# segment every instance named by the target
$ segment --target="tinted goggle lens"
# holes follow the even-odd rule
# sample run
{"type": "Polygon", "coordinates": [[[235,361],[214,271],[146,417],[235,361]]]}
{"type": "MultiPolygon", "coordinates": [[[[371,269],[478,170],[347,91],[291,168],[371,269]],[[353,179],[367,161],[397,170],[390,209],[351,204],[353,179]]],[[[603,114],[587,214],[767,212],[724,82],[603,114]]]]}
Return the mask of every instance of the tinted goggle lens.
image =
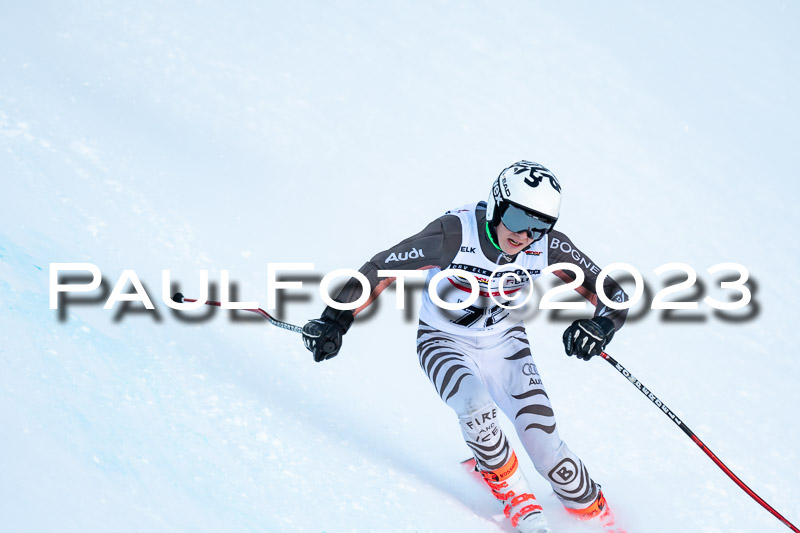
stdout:
{"type": "Polygon", "coordinates": [[[524,231],[528,233],[529,237],[535,240],[552,230],[555,223],[555,220],[545,220],[521,209],[513,205],[509,205],[501,217],[503,224],[512,232],[516,233],[524,231]]]}

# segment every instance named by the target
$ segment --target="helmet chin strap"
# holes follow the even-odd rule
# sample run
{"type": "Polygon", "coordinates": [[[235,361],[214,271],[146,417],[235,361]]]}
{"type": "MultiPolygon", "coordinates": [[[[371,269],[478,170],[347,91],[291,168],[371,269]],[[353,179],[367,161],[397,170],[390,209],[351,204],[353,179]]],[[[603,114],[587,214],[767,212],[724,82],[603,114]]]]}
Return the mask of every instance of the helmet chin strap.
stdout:
{"type": "Polygon", "coordinates": [[[485,226],[486,233],[490,241],[496,249],[500,250],[501,252],[505,253],[502,249],[495,241],[492,234],[493,233],[490,229],[489,223],[487,219],[485,226]]]}

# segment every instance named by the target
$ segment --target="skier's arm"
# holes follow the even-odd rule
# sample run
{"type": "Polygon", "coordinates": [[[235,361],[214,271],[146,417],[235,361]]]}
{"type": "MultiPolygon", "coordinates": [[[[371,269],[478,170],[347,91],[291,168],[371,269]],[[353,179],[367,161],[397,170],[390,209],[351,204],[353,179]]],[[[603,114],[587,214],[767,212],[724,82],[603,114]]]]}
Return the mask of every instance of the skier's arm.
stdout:
{"type": "MultiPolygon", "coordinates": [[[[548,264],[567,263],[574,264],[582,270],[584,275],[583,283],[575,290],[595,306],[594,317],[606,317],[612,321],[615,331],[620,329],[624,323],[627,315],[627,309],[611,309],[600,301],[596,293],[596,286],[597,278],[601,268],[572,243],[571,239],[563,233],[553,230],[549,235],[548,264]]],[[[603,291],[610,300],[621,303],[628,300],[628,296],[617,282],[608,275],[603,282],[603,291]]],[[[560,270],[553,273],[568,283],[575,280],[574,274],[569,271],[560,270]]]]}
{"type": "MultiPolygon", "coordinates": [[[[303,329],[303,337],[305,345],[314,355],[314,360],[318,362],[329,359],[337,355],[341,346],[342,337],[349,329],[357,314],[371,303],[395,278],[378,278],[378,270],[422,270],[435,267],[446,268],[457,254],[461,239],[461,224],[459,219],[452,215],[445,215],[432,222],[420,232],[390,248],[377,254],[359,270],[369,282],[370,295],[366,303],[355,310],[339,310],[327,306],[319,319],[309,321],[303,329]]],[[[360,282],[352,277],[334,299],[341,303],[350,303],[360,298],[363,290],[360,282]]]]}
{"type": "MultiPolygon", "coordinates": [[[[380,278],[377,274],[379,270],[425,270],[431,268],[446,268],[457,254],[461,239],[461,223],[455,215],[443,215],[426,226],[422,231],[375,255],[358,270],[369,281],[370,296],[367,302],[353,312],[354,317],[374,301],[381,292],[397,278],[380,278]]],[[[333,300],[344,304],[355,301],[363,295],[361,283],[352,277],[333,300]]]]}
{"type": "MultiPolygon", "coordinates": [[[[575,289],[595,306],[594,318],[575,320],[564,332],[562,338],[567,356],[576,355],[578,359],[588,360],[602,352],[613,337],[616,331],[621,328],[627,315],[627,309],[612,309],[601,302],[597,296],[596,287],[597,277],[601,269],[578,248],[572,242],[565,234],[553,230],[549,235],[548,261],[550,265],[564,262],[576,265],[584,273],[584,281],[575,289]]],[[[626,301],[628,297],[618,283],[610,277],[606,277],[602,289],[611,300],[620,303],[626,301]]],[[[566,282],[575,281],[575,274],[566,270],[559,270],[554,273],[566,282]]]]}

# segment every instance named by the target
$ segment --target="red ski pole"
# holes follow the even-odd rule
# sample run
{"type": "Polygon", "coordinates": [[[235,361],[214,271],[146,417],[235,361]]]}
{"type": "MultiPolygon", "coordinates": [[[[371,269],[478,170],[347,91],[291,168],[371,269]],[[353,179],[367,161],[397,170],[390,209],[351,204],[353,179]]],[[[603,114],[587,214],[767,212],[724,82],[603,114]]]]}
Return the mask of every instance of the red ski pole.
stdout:
{"type": "MultiPolygon", "coordinates": [[[[273,317],[261,308],[254,309],[241,309],[243,310],[259,314],[268,320],[272,325],[298,333],[302,333],[303,329],[302,327],[298,326],[278,320],[273,317]]],[[[179,303],[188,302],[196,302],[199,301],[195,299],[185,298],[182,293],[178,292],[173,295],[172,300],[179,303]]],[[[205,301],[204,304],[208,305],[221,307],[221,303],[216,301],[205,301]]]]}
{"type": "Polygon", "coordinates": [[[721,461],[669,408],[660,400],[625,368],[608,354],[602,351],[601,356],[632,383],[636,387],[662,411],[666,415],[696,444],[708,455],[714,463],[744,491],[762,506],[783,523],[796,533],[800,533],[800,530],[790,522],[752,490],[721,461]]]}

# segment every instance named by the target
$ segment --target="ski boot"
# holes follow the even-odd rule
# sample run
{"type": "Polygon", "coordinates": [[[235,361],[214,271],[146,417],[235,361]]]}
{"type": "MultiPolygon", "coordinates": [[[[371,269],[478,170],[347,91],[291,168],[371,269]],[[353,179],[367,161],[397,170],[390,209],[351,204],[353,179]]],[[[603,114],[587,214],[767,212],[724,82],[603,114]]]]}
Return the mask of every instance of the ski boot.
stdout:
{"type": "Polygon", "coordinates": [[[534,496],[528,483],[519,467],[517,458],[512,449],[511,455],[507,462],[497,470],[487,471],[477,468],[484,480],[489,486],[493,495],[504,504],[504,515],[510,519],[511,525],[521,533],[553,533],[548,526],[541,507],[534,496]]]}
{"type": "Polygon", "coordinates": [[[615,524],[615,518],[601,490],[597,498],[589,507],[582,509],[574,509],[566,508],[567,512],[579,519],[583,521],[592,521],[592,523],[599,524],[602,528],[603,533],[627,533],[624,529],[618,528],[615,524]]]}

